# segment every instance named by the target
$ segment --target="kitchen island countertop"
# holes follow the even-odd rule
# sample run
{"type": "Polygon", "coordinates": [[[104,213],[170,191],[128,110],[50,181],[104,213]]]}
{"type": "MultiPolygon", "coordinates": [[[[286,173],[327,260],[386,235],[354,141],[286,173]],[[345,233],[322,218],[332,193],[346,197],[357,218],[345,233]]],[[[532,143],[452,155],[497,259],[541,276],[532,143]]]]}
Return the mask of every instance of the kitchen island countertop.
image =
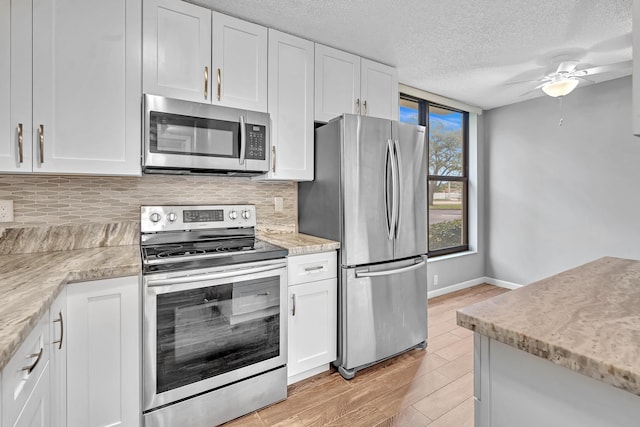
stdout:
{"type": "Polygon", "coordinates": [[[606,257],[564,272],[457,311],[457,323],[482,335],[542,358],[564,367],[640,396],[640,360],[638,353],[640,346],[640,261],[634,260],[606,257]]]}
{"type": "Polygon", "coordinates": [[[0,304],[0,370],[5,366],[23,341],[32,330],[60,292],[67,283],[137,275],[141,272],[140,246],[136,245],[128,245],[61,251],[14,254],[4,254],[0,256],[0,294],[2,298],[0,304]]]}

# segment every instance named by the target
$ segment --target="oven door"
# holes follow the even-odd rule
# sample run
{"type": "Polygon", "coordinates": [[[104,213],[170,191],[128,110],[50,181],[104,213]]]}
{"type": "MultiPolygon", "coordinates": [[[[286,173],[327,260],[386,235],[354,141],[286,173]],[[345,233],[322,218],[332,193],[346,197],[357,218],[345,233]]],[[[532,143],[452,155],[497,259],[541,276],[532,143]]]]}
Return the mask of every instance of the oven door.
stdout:
{"type": "Polygon", "coordinates": [[[286,281],[286,260],[280,259],[194,271],[144,276],[143,382],[143,410],[147,411],[160,406],[199,394],[272,369],[286,365],[287,346],[286,281]]]}

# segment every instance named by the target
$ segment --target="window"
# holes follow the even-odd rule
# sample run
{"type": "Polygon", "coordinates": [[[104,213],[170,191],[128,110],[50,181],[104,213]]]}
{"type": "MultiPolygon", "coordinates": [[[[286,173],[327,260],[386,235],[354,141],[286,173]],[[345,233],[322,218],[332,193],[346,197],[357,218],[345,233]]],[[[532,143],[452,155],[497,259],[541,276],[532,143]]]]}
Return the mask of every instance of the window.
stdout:
{"type": "Polygon", "coordinates": [[[468,233],[467,214],[468,192],[468,114],[469,113],[402,94],[400,100],[400,121],[408,123],[423,125],[427,127],[428,148],[427,152],[428,176],[426,177],[428,186],[428,255],[431,257],[460,252],[468,250],[468,233]]]}

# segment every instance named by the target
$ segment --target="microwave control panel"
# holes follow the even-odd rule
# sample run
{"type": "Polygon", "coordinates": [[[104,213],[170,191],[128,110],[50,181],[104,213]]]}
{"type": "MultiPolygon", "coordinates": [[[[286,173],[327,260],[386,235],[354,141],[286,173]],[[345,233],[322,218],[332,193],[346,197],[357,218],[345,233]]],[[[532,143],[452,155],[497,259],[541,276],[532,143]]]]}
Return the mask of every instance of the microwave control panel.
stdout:
{"type": "Polygon", "coordinates": [[[266,152],[266,127],[261,125],[246,124],[246,146],[245,157],[246,159],[265,160],[266,152]]]}

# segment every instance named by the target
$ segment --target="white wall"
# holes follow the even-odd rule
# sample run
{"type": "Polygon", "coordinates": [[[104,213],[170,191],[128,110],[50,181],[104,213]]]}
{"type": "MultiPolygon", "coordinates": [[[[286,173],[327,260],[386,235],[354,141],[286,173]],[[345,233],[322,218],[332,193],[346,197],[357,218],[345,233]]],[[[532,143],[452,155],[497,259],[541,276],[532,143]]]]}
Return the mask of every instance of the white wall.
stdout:
{"type": "Polygon", "coordinates": [[[640,259],[640,138],[632,136],[631,117],[631,77],[626,77],[577,89],[563,100],[564,125],[560,127],[558,123],[561,114],[558,99],[545,97],[491,110],[485,113],[485,196],[487,239],[486,276],[523,285],[604,256],[613,256],[640,259]]]}

